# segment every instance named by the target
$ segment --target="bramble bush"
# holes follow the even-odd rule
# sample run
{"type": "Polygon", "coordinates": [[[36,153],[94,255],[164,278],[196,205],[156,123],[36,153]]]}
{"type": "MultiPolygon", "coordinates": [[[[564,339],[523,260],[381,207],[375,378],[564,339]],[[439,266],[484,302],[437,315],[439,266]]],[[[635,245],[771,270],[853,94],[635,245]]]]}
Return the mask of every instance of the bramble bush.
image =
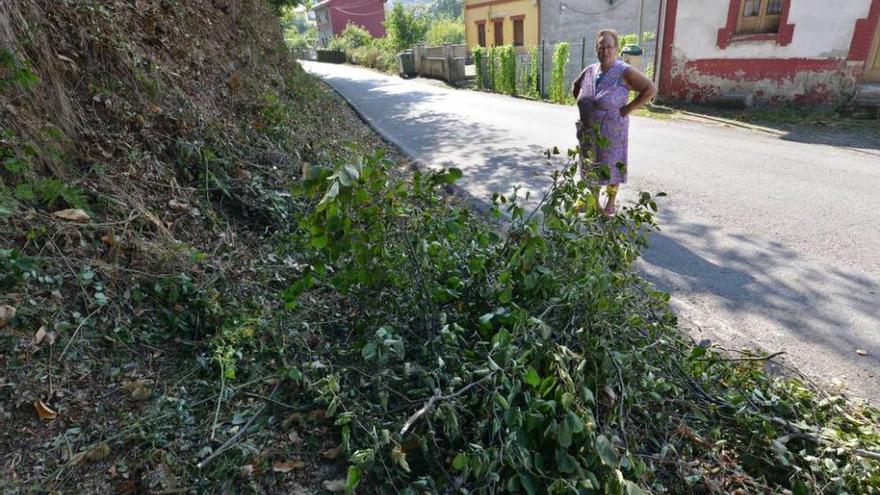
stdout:
{"type": "Polygon", "coordinates": [[[494,46],[488,48],[486,52],[487,66],[486,70],[488,79],[487,88],[491,91],[498,92],[497,68],[498,62],[498,52],[499,48],[494,46]]]}
{"type": "Polygon", "coordinates": [[[528,90],[527,94],[534,98],[540,97],[540,62],[538,58],[538,46],[534,46],[530,48],[529,64],[529,72],[530,76],[528,80],[528,90]]]}
{"type": "Polygon", "coordinates": [[[516,53],[513,46],[508,45],[498,48],[499,52],[498,90],[503,93],[515,96],[517,92],[516,83],[516,53]]]}
{"type": "Polygon", "coordinates": [[[569,97],[565,82],[565,67],[569,58],[569,44],[566,42],[561,42],[556,45],[553,56],[551,70],[549,94],[551,101],[558,103],[565,103],[569,97]]]}
{"type": "Polygon", "coordinates": [[[485,70],[486,50],[478,45],[473,47],[472,54],[475,66],[475,76],[476,84],[478,89],[486,89],[487,86],[485,70]]]}

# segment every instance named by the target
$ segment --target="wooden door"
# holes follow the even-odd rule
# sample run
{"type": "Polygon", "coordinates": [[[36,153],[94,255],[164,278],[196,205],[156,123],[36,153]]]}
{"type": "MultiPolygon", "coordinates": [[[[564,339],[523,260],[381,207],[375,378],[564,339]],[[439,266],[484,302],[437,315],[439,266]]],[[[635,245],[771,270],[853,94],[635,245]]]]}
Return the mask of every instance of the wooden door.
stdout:
{"type": "Polygon", "coordinates": [[[504,42],[503,31],[503,19],[501,20],[495,20],[493,24],[494,38],[494,46],[503,46],[504,42]]]}
{"type": "Polygon", "coordinates": [[[866,63],[864,78],[864,82],[871,82],[880,83],[880,23],[878,23],[873,42],[871,51],[869,52],[869,56],[866,63]]]}

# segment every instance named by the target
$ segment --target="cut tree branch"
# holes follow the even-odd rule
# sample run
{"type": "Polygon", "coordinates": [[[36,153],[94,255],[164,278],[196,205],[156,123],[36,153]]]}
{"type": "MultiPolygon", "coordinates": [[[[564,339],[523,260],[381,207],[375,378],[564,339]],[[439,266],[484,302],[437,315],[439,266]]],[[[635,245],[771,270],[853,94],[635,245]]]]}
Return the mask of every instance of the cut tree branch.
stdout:
{"type": "Polygon", "coordinates": [[[449,400],[456,398],[466,393],[471,389],[481,384],[494,376],[496,372],[494,371],[480,379],[467,385],[455,392],[447,395],[442,395],[440,389],[435,389],[435,394],[428,400],[426,404],[407,419],[400,431],[401,436],[405,435],[414,424],[422,417],[431,411],[435,406],[437,402],[449,400]]]}

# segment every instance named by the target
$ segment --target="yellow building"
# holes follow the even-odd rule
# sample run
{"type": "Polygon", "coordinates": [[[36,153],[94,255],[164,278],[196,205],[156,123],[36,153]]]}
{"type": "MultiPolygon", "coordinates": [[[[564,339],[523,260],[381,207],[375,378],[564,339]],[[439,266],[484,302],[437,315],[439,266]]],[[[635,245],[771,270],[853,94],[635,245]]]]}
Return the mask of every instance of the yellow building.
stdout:
{"type": "Polygon", "coordinates": [[[512,45],[523,51],[538,44],[539,36],[539,19],[540,9],[539,0],[464,0],[465,41],[469,49],[478,45],[486,47],[512,45]]]}

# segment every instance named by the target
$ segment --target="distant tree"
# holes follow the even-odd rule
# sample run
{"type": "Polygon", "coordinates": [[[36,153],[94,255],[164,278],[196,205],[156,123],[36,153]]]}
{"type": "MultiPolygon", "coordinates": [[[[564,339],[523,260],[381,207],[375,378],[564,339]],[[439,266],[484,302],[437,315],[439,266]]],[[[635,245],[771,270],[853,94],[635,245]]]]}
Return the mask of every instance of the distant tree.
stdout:
{"type": "Polygon", "coordinates": [[[286,37],[290,36],[290,31],[295,31],[300,34],[304,34],[310,29],[315,27],[314,23],[309,21],[305,12],[296,12],[294,7],[286,6],[281,8],[280,15],[281,24],[286,37]]]}
{"type": "Polygon", "coordinates": [[[463,9],[463,0],[433,0],[428,7],[429,14],[434,18],[459,19],[462,17],[463,9]]]}
{"type": "Polygon", "coordinates": [[[387,37],[392,47],[397,50],[402,50],[424,41],[428,26],[426,18],[412,10],[405,8],[401,2],[397,0],[386,18],[385,25],[387,33],[387,37]]]}
{"type": "Polygon", "coordinates": [[[432,45],[451,44],[460,44],[464,43],[464,25],[462,19],[450,19],[444,18],[437,20],[431,20],[429,29],[426,34],[426,39],[427,43],[432,45]]]}
{"type": "Polygon", "coordinates": [[[372,44],[374,39],[368,30],[361,26],[349,21],[344,30],[339,34],[345,41],[347,48],[357,48],[372,44]]]}
{"type": "Polygon", "coordinates": [[[290,30],[285,33],[285,40],[291,48],[300,50],[312,47],[315,45],[318,35],[317,28],[312,27],[302,33],[295,30],[290,30]]]}
{"type": "Polygon", "coordinates": [[[284,7],[295,7],[299,5],[303,5],[305,2],[305,0],[265,0],[268,5],[274,9],[276,13],[280,15],[284,7]]]}

